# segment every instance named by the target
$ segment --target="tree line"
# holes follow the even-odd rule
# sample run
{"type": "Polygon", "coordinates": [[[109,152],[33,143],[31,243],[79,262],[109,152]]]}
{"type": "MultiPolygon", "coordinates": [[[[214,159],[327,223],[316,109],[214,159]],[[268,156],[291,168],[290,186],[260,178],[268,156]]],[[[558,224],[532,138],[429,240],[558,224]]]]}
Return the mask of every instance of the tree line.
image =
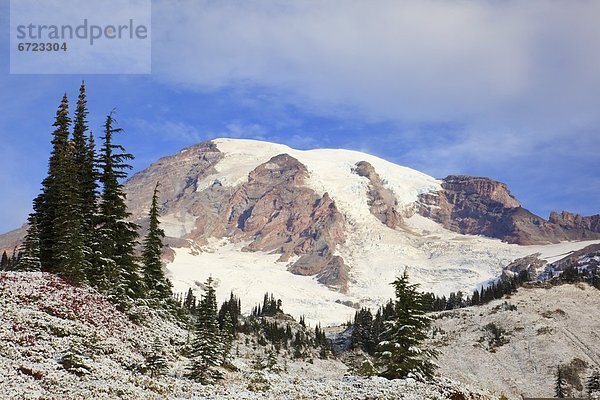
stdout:
{"type": "Polygon", "coordinates": [[[148,232],[142,243],[141,257],[136,254],[139,226],[129,220],[130,214],[127,209],[123,181],[132,167],[127,163],[135,158],[121,145],[115,142],[115,137],[123,131],[116,127],[113,111],[105,117],[100,149],[96,149],[95,139],[88,126],[88,113],[85,84],[82,82],[73,118],[69,112],[69,102],[66,93],[62,98],[54,120],[51,144],[52,148],[48,163],[48,173],[41,185],[41,192],[33,201],[33,211],[29,216],[27,233],[15,261],[6,266],[13,270],[49,272],[58,275],[76,285],[88,284],[125,309],[139,299],[154,300],[160,303],[168,303],[172,297],[170,281],[164,276],[161,259],[163,232],[159,225],[158,197],[159,193],[158,182],[154,190],[149,216],[150,224],[148,232]]]}

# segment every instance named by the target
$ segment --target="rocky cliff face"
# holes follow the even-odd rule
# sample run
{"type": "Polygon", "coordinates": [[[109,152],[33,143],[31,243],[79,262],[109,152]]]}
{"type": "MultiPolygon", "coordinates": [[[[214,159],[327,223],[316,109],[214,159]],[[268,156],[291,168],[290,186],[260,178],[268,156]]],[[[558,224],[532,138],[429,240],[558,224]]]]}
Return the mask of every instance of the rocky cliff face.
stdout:
{"type": "Polygon", "coordinates": [[[333,255],[336,246],[344,241],[344,219],[327,193],[320,195],[304,185],[308,172],[305,166],[294,158],[286,154],[281,154],[258,166],[249,174],[248,181],[237,188],[233,193],[222,215],[225,231],[221,234],[240,240],[251,240],[245,249],[249,251],[263,251],[281,254],[280,261],[287,261],[294,256],[300,256],[290,267],[291,272],[302,275],[317,275],[320,282],[344,291],[347,287],[347,269],[341,257],[333,255]]]}
{"type": "Polygon", "coordinates": [[[553,212],[550,214],[549,221],[561,226],[564,229],[570,231],[575,231],[580,232],[583,236],[588,231],[600,233],[600,214],[589,216],[583,216],[565,211],[560,212],[562,213],[553,212]]]}
{"type": "Polygon", "coordinates": [[[563,240],[591,239],[600,237],[599,234],[583,228],[579,230],[566,230],[560,225],[552,221],[547,221],[523,208],[510,192],[505,184],[487,178],[464,176],[447,176],[442,183],[442,190],[435,193],[428,193],[421,195],[419,213],[424,216],[432,219],[453,231],[465,234],[483,235],[498,238],[508,242],[524,245],[551,243],[556,243],[563,240]]]}
{"type": "Polygon", "coordinates": [[[398,203],[392,191],[384,187],[383,182],[379,175],[371,164],[365,161],[359,161],[356,165],[353,171],[360,176],[367,178],[369,182],[368,187],[369,189],[367,194],[368,198],[368,204],[370,208],[370,212],[384,224],[393,229],[399,226],[402,222],[402,217],[398,210],[398,203]]]}

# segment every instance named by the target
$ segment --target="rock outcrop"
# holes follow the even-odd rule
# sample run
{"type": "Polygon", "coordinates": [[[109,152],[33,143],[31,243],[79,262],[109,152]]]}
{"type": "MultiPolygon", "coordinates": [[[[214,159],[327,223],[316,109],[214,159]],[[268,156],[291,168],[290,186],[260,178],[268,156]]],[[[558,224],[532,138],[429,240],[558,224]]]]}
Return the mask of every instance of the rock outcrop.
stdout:
{"type": "Polygon", "coordinates": [[[373,215],[388,227],[393,229],[402,224],[402,217],[398,210],[398,202],[392,191],[384,187],[383,182],[379,175],[371,164],[365,161],[359,161],[353,170],[359,176],[367,178],[369,182],[368,187],[367,199],[371,214],[373,215]]]}
{"type": "Polygon", "coordinates": [[[542,218],[523,208],[510,192],[505,184],[487,178],[464,176],[447,176],[442,183],[442,190],[434,193],[428,193],[421,195],[419,213],[424,216],[434,220],[450,230],[464,234],[482,235],[501,239],[510,243],[525,245],[535,244],[554,243],[564,240],[572,240],[598,238],[599,234],[588,230],[580,231],[563,229],[560,225],[542,218]]]}
{"type": "Polygon", "coordinates": [[[219,234],[239,240],[251,240],[245,249],[249,251],[263,251],[281,254],[280,261],[287,261],[296,256],[300,257],[289,267],[292,273],[303,275],[317,275],[320,282],[343,291],[347,289],[347,269],[341,257],[334,255],[335,247],[344,241],[344,219],[327,192],[321,196],[303,184],[308,175],[307,168],[294,158],[286,154],[281,154],[258,166],[249,175],[248,182],[241,185],[234,191],[222,215],[224,232],[219,234]]]}
{"type": "Polygon", "coordinates": [[[538,258],[542,255],[540,253],[536,253],[525,257],[519,258],[515,260],[508,265],[504,267],[502,273],[501,278],[509,278],[522,272],[522,271],[526,271],[531,278],[536,277],[539,273],[543,271],[548,261],[538,258]]]}
{"type": "Polygon", "coordinates": [[[583,216],[565,211],[560,212],[562,213],[552,212],[549,217],[549,221],[558,225],[568,231],[576,231],[585,237],[587,231],[598,233],[600,233],[600,214],[589,216],[583,216]]]}

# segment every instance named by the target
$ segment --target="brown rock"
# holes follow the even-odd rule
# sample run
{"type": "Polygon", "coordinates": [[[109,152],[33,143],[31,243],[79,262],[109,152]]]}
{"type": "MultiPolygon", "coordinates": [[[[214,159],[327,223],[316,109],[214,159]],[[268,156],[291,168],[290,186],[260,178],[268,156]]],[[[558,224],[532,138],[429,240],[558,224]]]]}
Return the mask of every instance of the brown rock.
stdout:
{"type": "Polygon", "coordinates": [[[383,182],[380,177],[371,164],[365,161],[359,161],[356,165],[353,171],[361,177],[365,177],[369,180],[368,202],[371,214],[378,218],[385,225],[393,229],[402,224],[402,217],[397,208],[398,204],[396,199],[392,191],[384,187],[383,182]]]}
{"type": "Polygon", "coordinates": [[[563,229],[580,231],[582,235],[585,235],[585,231],[600,233],[600,214],[589,216],[583,216],[565,211],[560,212],[562,213],[553,212],[550,214],[549,221],[556,224],[560,225],[563,229]]]}
{"type": "Polygon", "coordinates": [[[291,273],[303,275],[316,275],[326,284],[343,290],[347,289],[347,271],[342,259],[333,255],[336,246],[344,241],[344,219],[327,193],[321,196],[303,184],[308,174],[305,166],[287,154],[281,154],[260,165],[249,174],[248,182],[238,187],[232,195],[223,213],[223,221],[226,228],[224,234],[238,240],[252,240],[244,249],[248,251],[264,251],[281,254],[280,261],[287,261],[293,256],[301,256],[290,268],[291,273]]]}
{"type": "Polygon", "coordinates": [[[558,224],[547,221],[540,217],[521,207],[520,203],[513,197],[505,184],[487,178],[463,176],[449,176],[442,181],[442,190],[435,193],[429,193],[421,195],[419,213],[424,216],[434,220],[450,230],[465,234],[483,235],[522,245],[554,243],[564,240],[576,240],[600,237],[600,234],[588,231],[566,231],[558,224]]]}

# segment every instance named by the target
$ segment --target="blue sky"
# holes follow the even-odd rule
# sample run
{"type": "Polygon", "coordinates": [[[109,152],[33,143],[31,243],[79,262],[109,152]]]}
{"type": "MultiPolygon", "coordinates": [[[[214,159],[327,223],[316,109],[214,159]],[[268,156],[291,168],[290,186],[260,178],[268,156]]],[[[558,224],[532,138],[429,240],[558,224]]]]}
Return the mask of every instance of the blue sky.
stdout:
{"type": "Polygon", "coordinates": [[[550,210],[568,210],[583,214],[600,213],[600,23],[600,2],[474,1],[409,1],[381,0],[370,2],[333,0],[271,1],[153,1],[152,75],[11,75],[8,71],[8,0],[0,0],[0,85],[0,185],[0,232],[15,228],[24,222],[46,171],[52,120],[59,101],[65,90],[73,101],[82,78],[87,82],[91,129],[99,133],[103,117],[115,107],[119,124],[126,130],[121,142],[136,155],[135,170],[143,169],[156,159],[203,140],[218,137],[254,138],[284,143],[297,148],[346,148],[368,152],[438,177],[456,173],[486,176],[505,182],[526,207],[546,218],[550,210]]]}

